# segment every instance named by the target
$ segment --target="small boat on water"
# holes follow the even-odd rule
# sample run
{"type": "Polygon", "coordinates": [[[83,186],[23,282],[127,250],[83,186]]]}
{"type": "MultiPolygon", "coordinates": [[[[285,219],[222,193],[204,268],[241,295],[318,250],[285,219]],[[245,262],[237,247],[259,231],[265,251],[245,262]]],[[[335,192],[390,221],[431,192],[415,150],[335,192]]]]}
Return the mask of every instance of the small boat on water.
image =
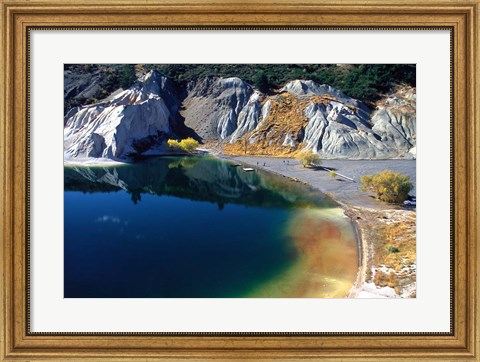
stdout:
{"type": "Polygon", "coordinates": [[[243,171],[250,172],[255,170],[252,168],[243,168],[243,171]]]}

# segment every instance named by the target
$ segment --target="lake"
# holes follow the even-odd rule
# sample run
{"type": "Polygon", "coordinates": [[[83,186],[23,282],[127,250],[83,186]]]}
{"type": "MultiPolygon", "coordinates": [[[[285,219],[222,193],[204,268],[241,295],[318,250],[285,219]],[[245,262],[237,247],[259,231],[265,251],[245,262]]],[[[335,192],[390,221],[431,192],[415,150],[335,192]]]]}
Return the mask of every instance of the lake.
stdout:
{"type": "Polygon", "coordinates": [[[208,156],[190,157],[153,157],[130,164],[102,167],[64,166],[64,298],[163,298],[314,297],[319,298],[346,297],[354,282],[358,268],[358,255],[355,231],[351,222],[344,214],[342,209],[327,196],[305,185],[281,176],[258,170],[247,172],[240,166],[208,156]]]}

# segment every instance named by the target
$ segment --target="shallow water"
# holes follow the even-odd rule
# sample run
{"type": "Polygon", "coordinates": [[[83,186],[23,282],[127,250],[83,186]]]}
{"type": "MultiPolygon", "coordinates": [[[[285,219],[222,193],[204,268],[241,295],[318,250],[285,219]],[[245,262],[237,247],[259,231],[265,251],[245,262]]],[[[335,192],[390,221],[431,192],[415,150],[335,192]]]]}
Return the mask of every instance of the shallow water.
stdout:
{"type": "Polygon", "coordinates": [[[209,157],[156,157],[129,165],[102,167],[65,167],[65,200],[64,296],[94,298],[119,297],[163,298],[174,297],[345,297],[353,284],[358,267],[356,241],[352,224],[332,200],[313,189],[280,176],[260,171],[246,173],[241,167],[209,157]]]}

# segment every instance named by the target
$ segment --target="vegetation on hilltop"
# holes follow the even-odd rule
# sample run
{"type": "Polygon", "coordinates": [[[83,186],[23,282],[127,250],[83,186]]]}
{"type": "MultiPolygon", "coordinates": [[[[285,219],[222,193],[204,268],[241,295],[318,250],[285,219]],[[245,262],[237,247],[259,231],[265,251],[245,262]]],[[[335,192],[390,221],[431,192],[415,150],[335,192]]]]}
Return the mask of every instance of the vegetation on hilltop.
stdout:
{"type": "Polygon", "coordinates": [[[184,83],[189,81],[212,76],[223,77],[238,77],[265,92],[282,87],[289,81],[297,79],[312,80],[321,84],[328,84],[340,90],[351,97],[363,100],[375,100],[378,94],[390,90],[393,84],[402,83],[415,86],[416,68],[415,64],[363,64],[359,65],[311,64],[178,64],[158,65],[148,64],[143,66],[145,70],[154,69],[178,83],[184,83]]]}
{"type": "Polygon", "coordinates": [[[174,81],[179,87],[184,87],[189,81],[211,77],[238,77],[266,93],[273,92],[283,86],[288,82],[295,79],[312,80],[321,84],[328,84],[350,96],[365,101],[376,101],[381,94],[387,92],[396,84],[403,84],[415,86],[416,74],[416,64],[410,64],[139,64],[133,65],[111,64],[90,65],[66,64],[65,69],[77,74],[102,71],[108,79],[103,88],[109,90],[127,86],[132,83],[132,69],[134,68],[139,75],[149,70],[155,70],[174,81]]]}

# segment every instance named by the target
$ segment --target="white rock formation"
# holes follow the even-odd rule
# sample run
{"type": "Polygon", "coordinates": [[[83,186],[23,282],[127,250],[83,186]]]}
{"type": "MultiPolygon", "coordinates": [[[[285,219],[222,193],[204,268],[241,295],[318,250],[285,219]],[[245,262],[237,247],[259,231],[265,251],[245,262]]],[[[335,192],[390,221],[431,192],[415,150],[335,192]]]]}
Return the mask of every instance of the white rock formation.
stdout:
{"type": "Polygon", "coordinates": [[[416,102],[415,89],[409,88],[401,90],[381,101],[376,110],[371,114],[366,106],[359,101],[349,97],[327,85],[319,85],[311,81],[303,81],[297,80],[287,84],[283,89],[298,97],[307,97],[317,95],[327,98],[327,105],[311,101],[304,111],[309,123],[305,126],[303,142],[306,149],[311,149],[325,158],[380,158],[403,157],[411,158],[416,156],[416,102]]]}
{"type": "Polygon", "coordinates": [[[346,95],[340,91],[326,84],[321,85],[311,80],[295,80],[286,84],[281,90],[281,92],[287,92],[292,94],[298,97],[307,96],[328,96],[335,99],[344,104],[358,108],[360,108],[368,113],[367,107],[361,102],[346,95]]]}
{"type": "Polygon", "coordinates": [[[369,158],[416,157],[416,97],[414,88],[404,88],[377,102],[377,109],[372,112],[365,104],[348,96],[328,85],[321,85],[309,80],[297,80],[289,82],[281,91],[290,93],[298,100],[292,113],[297,129],[289,129],[288,120],[283,119],[281,125],[271,117],[272,107],[277,107],[274,114],[278,114],[277,100],[282,96],[266,97],[239,78],[209,78],[189,83],[182,96],[178,95],[169,80],[155,72],[150,72],[130,89],[114,93],[98,103],[70,110],[64,118],[64,159],[104,158],[119,160],[134,154],[149,154],[162,150],[163,141],[168,137],[175,137],[172,127],[178,127],[180,115],[184,117],[184,123],[204,141],[226,141],[233,144],[247,134],[249,144],[261,142],[268,146],[276,145],[291,148],[301,147],[312,150],[325,158],[351,158],[362,159],[369,158]],[[309,122],[299,130],[298,125],[302,112],[309,122]],[[268,119],[272,127],[261,128],[268,119]]]}
{"type": "Polygon", "coordinates": [[[327,105],[310,103],[305,110],[305,115],[309,120],[305,130],[304,143],[307,149],[311,149],[318,153],[325,158],[369,158],[382,157],[389,151],[369,127],[368,119],[366,113],[362,112],[358,112],[338,102],[332,101],[327,105]]]}
{"type": "Polygon", "coordinates": [[[171,84],[167,79],[154,71],[146,74],[140,82],[114,96],[92,105],[75,108],[68,112],[64,120],[64,156],[66,160],[72,159],[95,158],[123,159],[131,153],[141,153],[153,147],[159,147],[171,131],[170,123],[174,118],[178,108],[171,84]]]}
{"type": "Polygon", "coordinates": [[[412,155],[416,155],[416,95],[414,89],[409,88],[399,91],[382,101],[377,109],[372,115],[371,121],[373,125],[372,130],[381,136],[382,142],[389,145],[393,148],[396,148],[403,153],[408,152],[412,155]]]}
{"type": "Polygon", "coordinates": [[[261,108],[259,100],[260,94],[257,90],[250,97],[250,98],[246,105],[243,107],[238,116],[237,122],[237,126],[230,138],[230,143],[232,143],[245,134],[255,129],[258,123],[260,117],[261,108]]]}
{"type": "Polygon", "coordinates": [[[188,95],[183,104],[185,109],[181,112],[185,120],[185,125],[193,129],[203,140],[222,140],[228,137],[237,129],[239,121],[240,114],[244,107],[250,102],[249,110],[245,110],[244,114],[240,120],[243,126],[247,123],[258,113],[255,99],[250,99],[253,89],[250,85],[238,78],[206,78],[202,81],[198,82],[192,82],[188,87],[188,95]]]}

